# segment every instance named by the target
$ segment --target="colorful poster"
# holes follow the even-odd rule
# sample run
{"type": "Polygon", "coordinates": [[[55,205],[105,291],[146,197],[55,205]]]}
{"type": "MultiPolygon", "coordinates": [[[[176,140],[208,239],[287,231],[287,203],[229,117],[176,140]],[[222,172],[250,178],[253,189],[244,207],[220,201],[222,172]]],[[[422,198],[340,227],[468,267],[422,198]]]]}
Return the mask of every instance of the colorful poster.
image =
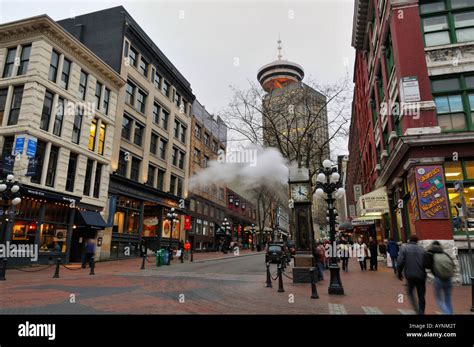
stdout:
{"type": "Polygon", "coordinates": [[[416,184],[417,188],[420,212],[420,219],[448,219],[449,215],[447,195],[444,178],[444,171],[442,165],[433,165],[429,166],[417,166],[415,169],[416,184]]]}

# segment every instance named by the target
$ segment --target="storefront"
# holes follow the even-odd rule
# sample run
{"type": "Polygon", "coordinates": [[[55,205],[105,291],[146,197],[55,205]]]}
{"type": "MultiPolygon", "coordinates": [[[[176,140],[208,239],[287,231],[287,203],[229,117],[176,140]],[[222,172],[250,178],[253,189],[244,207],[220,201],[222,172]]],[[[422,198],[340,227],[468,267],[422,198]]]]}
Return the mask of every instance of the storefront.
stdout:
{"type": "MultiPolygon", "coordinates": [[[[45,190],[23,186],[21,189],[21,202],[17,209],[16,215],[9,218],[7,225],[6,240],[14,244],[30,244],[37,245],[39,254],[38,262],[43,263],[58,257],[62,258],[64,262],[69,262],[72,240],[72,235],[74,224],[74,218],[79,199],[75,197],[67,195],[53,193],[45,190]]],[[[30,259],[12,259],[11,264],[22,264],[29,263],[30,259]]]]}
{"type": "MultiPolygon", "coordinates": [[[[356,206],[357,216],[357,220],[362,221],[371,221],[370,228],[362,230],[362,224],[359,228],[355,228],[360,235],[365,235],[365,241],[367,241],[369,236],[375,237],[379,244],[389,237],[389,206],[387,192],[384,186],[367,194],[360,196],[356,206]]],[[[352,224],[354,225],[354,220],[352,224]]]]}

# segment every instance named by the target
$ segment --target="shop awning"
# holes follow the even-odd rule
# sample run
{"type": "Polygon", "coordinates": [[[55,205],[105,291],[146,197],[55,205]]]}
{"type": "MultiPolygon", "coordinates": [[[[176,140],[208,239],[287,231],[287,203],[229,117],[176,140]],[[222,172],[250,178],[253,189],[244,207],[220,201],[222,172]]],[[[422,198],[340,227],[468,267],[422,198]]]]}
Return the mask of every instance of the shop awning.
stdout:
{"type": "Polygon", "coordinates": [[[75,223],[77,227],[89,227],[95,229],[104,229],[107,225],[103,218],[102,217],[98,212],[94,211],[79,211],[78,215],[77,213],[75,223]]]}
{"type": "Polygon", "coordinates": [[[357,202],[356,211],[357,209],[357,218],[362,219],[360,218],[381,219],[382,215],[389,212],[389,208],[388,199],[385,187],[382,187],[367,194],[360,196],[357,202]]]}

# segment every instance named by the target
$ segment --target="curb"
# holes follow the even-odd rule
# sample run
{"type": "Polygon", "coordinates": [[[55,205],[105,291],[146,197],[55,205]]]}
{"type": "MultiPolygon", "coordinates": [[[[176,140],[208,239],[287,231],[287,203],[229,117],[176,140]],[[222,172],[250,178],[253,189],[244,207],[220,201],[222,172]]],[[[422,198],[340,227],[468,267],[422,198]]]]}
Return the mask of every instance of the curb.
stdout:
{"type": "MultiPolygon", "coordinates": [[[[215,258],[205,259],[201,260],[197,260],[193,261],[192,263],[202,263],[212,261],[228,259],[233,259],[237,257],[244,257],[253,256],[261,254],[265,254],[261,252],[257,252],[255,253],[245,254],[236,256],[232,256],[215,258]]],[[[190,261],[187,262],[190,263],[191,263],[190,261]]]]}

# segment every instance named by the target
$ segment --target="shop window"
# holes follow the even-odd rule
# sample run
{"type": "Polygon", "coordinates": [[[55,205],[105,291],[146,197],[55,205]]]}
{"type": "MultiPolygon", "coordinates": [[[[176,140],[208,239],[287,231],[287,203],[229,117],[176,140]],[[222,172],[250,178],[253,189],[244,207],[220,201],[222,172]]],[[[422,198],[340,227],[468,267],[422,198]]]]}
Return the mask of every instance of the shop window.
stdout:
{"type": "Polygon", "coordinates": [[[40,228],[40,250],[44,252],[59,252],[63,253],[66,252],[67,242],[67,225],[44,223],[40,228]]]}
{"type": "Polygon", "coordinates": [[[445,168],[445,176],[447,181],[453,181],[462,180],[463,178],[462,167],[461,162],[445,162],[444,166],[445,168]]]}
{"type": "Polygon", "coordinates": [[[36,236],[36,227],[37,229],[36,223],[32,222],[18,221],[14,223],[13,227],[11,243],[16,244],[34,244],[36,236]]]}
{"type": "Polygon", "coordinates": [[[465,168],[467,177],[467,179],[474,179],[474,161],[465,161],[464,164],[465,164],[465,168]]]}

